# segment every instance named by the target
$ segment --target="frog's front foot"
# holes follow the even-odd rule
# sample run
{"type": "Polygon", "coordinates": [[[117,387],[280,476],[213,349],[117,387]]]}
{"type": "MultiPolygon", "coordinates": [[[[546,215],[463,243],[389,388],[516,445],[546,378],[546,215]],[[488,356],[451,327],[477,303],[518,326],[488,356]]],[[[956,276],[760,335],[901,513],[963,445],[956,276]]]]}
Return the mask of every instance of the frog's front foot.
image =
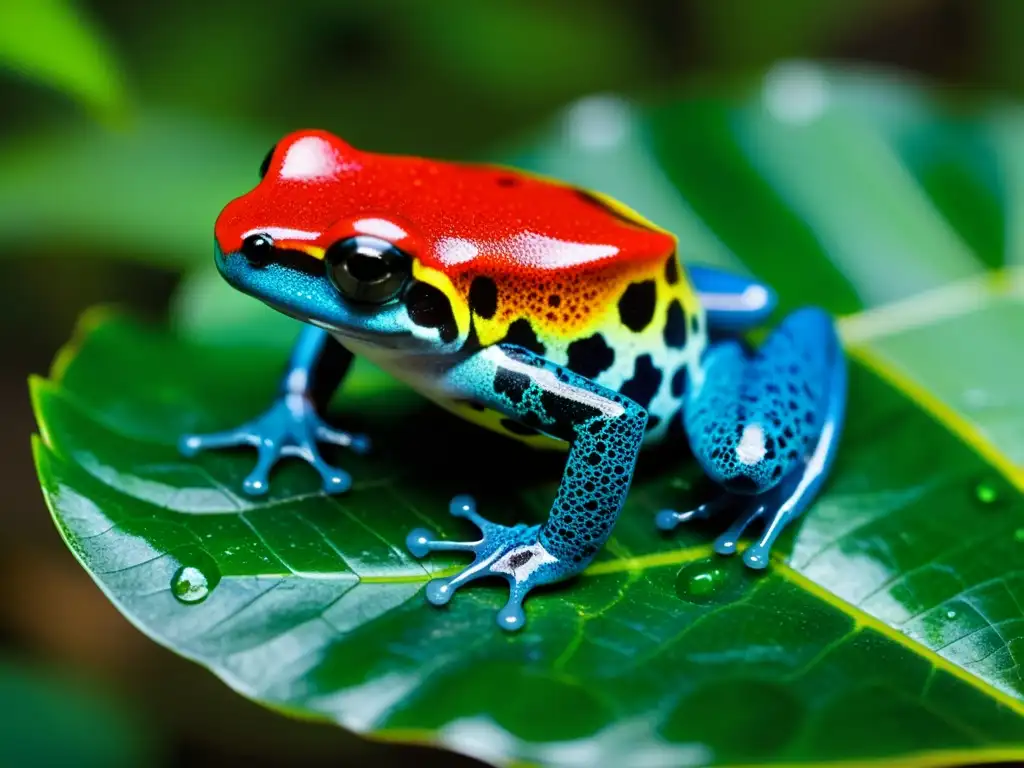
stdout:
{"type": "Polygon", "coordinates": [[[417,558],[425,557],[430,551],[465,551],[475,554],[474,562],[452,578],[434,579],[426,585],[426,598],[435,605],[446,605],[458,588],[471,581],[488,576],[500,576],[507,580],[510,590],[509,600],[497,615],[497,624],[507,630],[517,630],[525,624],[525,617],[522,604],[528,592],[536,586],[563,579],[579,568],[571,568],[547,551],[539,540],[540,525],[528,526],[521,524],[509,527],[487,521],[477,513],[475,502],[470,496],[456,496],[450,503],[451,515],[468,519],[480,529],[482,535],[479,541],[461,542],[438,539],[433,532],[421,528],[413,530],[406,539],[407,548],[417,558]]]}
{"type": "Polygon", "coordinates": [[[313,402],[306,395],[286,394],[278,399],[265,413],[235,429],[203,435],[194,434],[184,435],[179,439],[179,451],[190,457],[203,450],[242,446],[251,446],[257,449],[258,455],[256,466],[243,483],[243,490],[250,495],[261,495],[267,493],[269,472],[282,456],[294,456],[304,459],[321,474],[324,491],[331,494],[344,492],[351,487],[351,478],[349,474],[329,464],[321,457],[317,442],[324,442],[348,448],[361,454],[369,450],[369,440],[365,436],[352,434],[332,428],[320,417],[313,402]]]}

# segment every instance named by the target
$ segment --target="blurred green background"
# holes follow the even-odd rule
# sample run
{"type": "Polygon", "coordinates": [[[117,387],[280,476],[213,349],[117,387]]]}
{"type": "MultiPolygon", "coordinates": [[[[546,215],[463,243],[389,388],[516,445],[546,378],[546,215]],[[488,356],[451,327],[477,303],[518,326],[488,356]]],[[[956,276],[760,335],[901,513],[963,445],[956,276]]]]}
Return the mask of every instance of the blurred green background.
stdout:
{"type": "Polygon", "coordinates": [[[301,127],[326,127],[363,149],[468,158],[510,141],[580,95],[612,91],[643,98],[759,73],[779,60],[798,57],[883,65],[916,72],[946,88],[988,91],[1019,98],[1024,88],[1024,4],[1019,0],[636,0],[421,1],[241,0],[141,3],[124,0],[4,0],[0,5],[0,298],[5,316],[0,325],[0,479],[4,527],[0,542],[0,766],[58,764],[68,755],[79,765],[360,765],[404,763],[471,765],[472,761],[412,748],[370,744],[328,727],[280,718],[233,693],[209,674],[150,642],[115,611],[60,542],[41,499],[28,447],[34,425],[24,383],[29,372],[44,373],[80,311],[97,302],[117,302],[149,317],[162,318],[184,271],[209,262],[209,234],[220,204],[252,184],[264,152],[280,134],[301,127]]]}

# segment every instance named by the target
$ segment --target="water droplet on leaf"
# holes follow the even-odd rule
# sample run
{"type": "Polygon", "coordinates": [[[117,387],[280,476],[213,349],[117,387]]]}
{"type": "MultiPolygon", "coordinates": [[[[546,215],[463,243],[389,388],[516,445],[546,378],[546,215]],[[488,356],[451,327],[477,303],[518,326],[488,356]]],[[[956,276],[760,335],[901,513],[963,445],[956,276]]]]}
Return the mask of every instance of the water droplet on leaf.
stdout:
{"type": "Polygon", "coordinates": [[[215,585],[217,580],[209,578],[206,573],[194,566],[182,566],[177,570],[172,578],[171,585],[172,594],[180,602],[187,604],[194,604],[199,603],[206,599],[215,585]]]}
{"type": "Polygon", "coordinates": [[[957,614],[956,611],[952,610],[948,610],[946,614],[947,619],[952,619],[956,618],[957,614]]]}
{"type": "Polygon", "coordinates": [[[983,504],[988,505],[993,504],[999,500],[999,492],[996,485],[988,481],[980,481],[975,488],[975,496],[977,500],[983,504]]]}
{"type": "Polygon", "coordinates": [[[724,560],[720,557],[693,562],[681,568],[676,577],[676,591],[678,596],[685,601],[697,604],[707,604],[727,601],[742,590],[746,584],[742,563],[724,560]]]}
{"type": "Polygon", "coordinates": [[[1024,528],[1019,528],[1015,530],[1014,535],[1015,540],[1019,542],[1024,542],[1024,528]]]}

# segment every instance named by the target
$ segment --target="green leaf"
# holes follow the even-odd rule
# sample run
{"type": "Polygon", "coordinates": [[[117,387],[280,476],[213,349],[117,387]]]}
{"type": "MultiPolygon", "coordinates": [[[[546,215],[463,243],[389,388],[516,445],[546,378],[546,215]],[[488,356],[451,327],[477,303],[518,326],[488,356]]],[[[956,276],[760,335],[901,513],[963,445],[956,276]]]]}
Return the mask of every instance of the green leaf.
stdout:
{"type": "Polygon", "coordinates": [[[419,33],[412,38],[412,44],[424,47],[428,58],[456,74],[483,99],[498,97],[529,102],[552,96],[564,97],[596,83],[602,88],[637,81],[637,75],[651,71],[652,54],[642,43],[635,19],[607,4],[590,2],[491,4],[486,5],[471,0],[449,0],[444,7],[412,2],[403,14],[415,21],[419,33]]]}
{"type": "Polygon", "coordinates": [[[774,70],[752,89],[639,108],[609,96],[582,101],[509,159],[616,195],[680,234],[683,257],[745,268],[779,286],[785,308],[813,302],[835,311],[851,358],[850,405],[841,452],[824,494],[783,540],[769,572],[755,576],[734,559],[712,556],[708,543],[723,520],[662,537],[651,524],[657,509],[694,504],[698,470],[677,446],[645,455],[613,540],[581,578],[531,597],[526,630],[511,637],[493,626],[503,589],[484,585],[463,591],[443,611],[426,604],[421,590],[428,579],[457,567],[458,558],[415,561],[403,549],[404,534],[424,523],[450,537],[471,533],[446,511],[453,493],[476,493],[483,511],[504,522],[542,520],[558,483],[562,458],[527,450],[453,419],[368,366],[360,368],[335,399],[339,421],[375,436],[375,454],[335,456],[357,479],[350,494],[328,499],[311,469],[291,462],[277,472],[269,499],[256,501],[238,492],[253,456],[241,451],[181,460],[173,446],[180,432],[226,427],[258,412],[272,396],[286,349],[279,336],[259,345],[260,314],[238,344],[195,323],[188,336],[105,312],[90,314],[48,378],[31,382],[41,435],[34,445],[44,492],[66,544],[118,608],[153,639],[206,666],[238,692],[286,713],[326,719],[374,737],[436,744],[490,761],[574,765],[828,764],[842,761],[935,765],[1024,760],[1024,471],[1024,369],[1018,361],[1024,321],[1020,237],[1020,151],[1012,140],[1023,120],[1016,108],[943,105],[910,84],[796,64],[774,70]]]}
{"type": "Polygon", "coordinates": [[[129,258],[147,257],[156,263],[181,268],[212,261],[213,222],[224,202],[257,184],[259,161],[277,137],[231,125],[155,111],[143,114],[123,130],[112,131],[92,123],[60,128],[59,135],[38,135],[0,148],[0,236],[7,242],[36,242],[43,231],[52,239],[116,249],[129,258]]]}
{"type": "Polygon", "coordinates": [[[122,75],[112,52],[101,34],[84,14],[80,12],[70,0],[6,0],[0,7],[0,63],[26,76],[58,89],[105,113],[113,113],[125,106],[126,94],[122,75]]]}
{"type": "Polygon", "coordinates": [[[833,0],[825,4],[810,0],[788,0],[784,3],[753,3],[742,0],[719,0],[709,3],[697,3],[692,6],[692,18],[687,19],[694,29],[700,30],[703,55],[715,63],[717,69],[752,69],[766,66],[772,62],[796,55],[819,55],[842,48],[843,36],[856,35],[858,31],[882,28],[892,24],[893,18],[905,17],[924,4],[923,0],[833,0]]]}

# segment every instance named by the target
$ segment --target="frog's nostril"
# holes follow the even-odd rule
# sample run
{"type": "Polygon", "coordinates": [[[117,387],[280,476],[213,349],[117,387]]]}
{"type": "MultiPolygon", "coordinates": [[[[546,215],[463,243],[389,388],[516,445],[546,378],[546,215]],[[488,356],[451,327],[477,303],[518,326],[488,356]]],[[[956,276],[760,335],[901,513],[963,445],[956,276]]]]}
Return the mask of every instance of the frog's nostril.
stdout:
{"type": "Polygon", "coordinates": [[[252,266],[259,267],[264,266],[271,261],[274,250],[273,240],[268,235],[256,234],[245,238],[243,242],[240,250],[242,254],[252,266]]]}

